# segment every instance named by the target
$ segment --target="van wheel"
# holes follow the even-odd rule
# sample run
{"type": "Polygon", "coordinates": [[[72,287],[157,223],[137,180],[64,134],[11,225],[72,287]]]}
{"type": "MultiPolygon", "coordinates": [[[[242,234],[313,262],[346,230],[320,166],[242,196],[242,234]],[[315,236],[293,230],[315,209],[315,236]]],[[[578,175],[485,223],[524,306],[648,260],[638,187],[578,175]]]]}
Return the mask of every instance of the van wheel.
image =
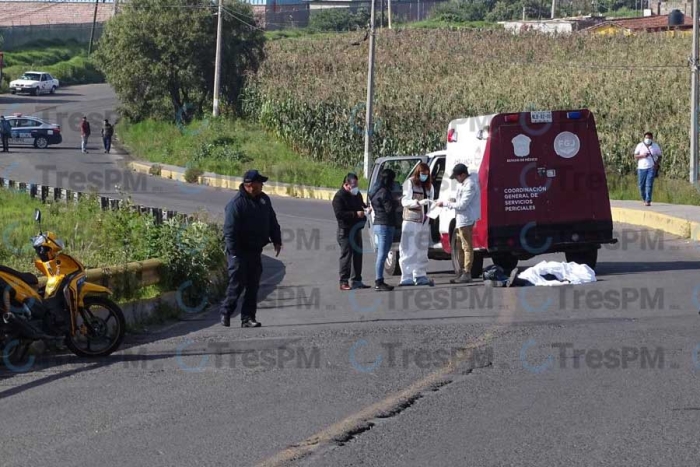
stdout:
{"type": "Polygon", "coordinates": [[[385,261],[384,268],[386,274],[393,276],[397,276],[401,274],[401,271],[399,261],[399,251],[389,250],[387,258],[385,261]]]}
{"type": "Polygon", "coordinates": [[[512,270],[516,268],[518,263],[518,258],[509,253],[499,253],[492,256],[492,262],[503,269],[505,274],[508,275],[510,274],[512,270]]]}
{"type": "Polygon", "coordinates": [[[574,262],[578,264],[584,264],[588,265],[594,271],[597,263],[598,249],[590,249],[590,250],[567,252],[565,254],[567,262],[574,262]]]}

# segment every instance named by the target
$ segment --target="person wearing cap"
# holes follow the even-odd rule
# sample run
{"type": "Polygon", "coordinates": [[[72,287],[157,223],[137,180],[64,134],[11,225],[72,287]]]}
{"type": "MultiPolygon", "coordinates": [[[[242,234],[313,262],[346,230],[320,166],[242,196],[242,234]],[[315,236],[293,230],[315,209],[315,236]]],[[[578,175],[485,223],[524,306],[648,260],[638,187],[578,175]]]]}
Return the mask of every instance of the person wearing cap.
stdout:
{"type": "Polygon", "coordinates": [[[9,152],[9,140],[11,136],[11,128],[10,124],[8,120],[6,120],[4,116],[0,116],[0,134],[2,142],[2,148],[3,146],[2,152],[9,152]]]}
{"type": "Polygon", "coordinates": [[[470,176],[467,165],[459,163],[453,168],[450,179],[456,179],[459,183],[455,199],[447,201],[439,201],[435,204],[440,207],[445,207],[455,210],[456,218],[457,251],[459,263],[463,267],[455,279],[449,281],[454,284],[472,282],[471,271],[473,259],[473,250],[472,233],[475,222],[480,219],[481,207],[479,180],[470,176]]]}
{"type": "Polygon", "coordinates": [[[229,327],[231,316],[236,310],[238,302],[245,288],[241,314],[241,326],[245,328],[262,326],[256,320],[257,298],[262,269],[262,249],[271,242],[278,257],[282,247],[281,229],[270,199],[262,190],[263,184],[269,179],[255,170],[250,170],[245,173],[243,183],[239,186],[239,190],[225,207],[224,234],[229,280],[225,298],[220,310],[222,326],[229,327]]]}
{"type": "Polygon", "coordinates": [[[341,250],[341,255],[339,261],[339,290],[364,289],[370,288],[362,282],[363,249],[362,230],[366,223],[366,212],[368,208],[359,190],[357,174],[348,173],[343,180],[343,185],[334,196],[332,204],[338,226],[337,233],[337,240],[341,250]],[[352,278],[352,285],[348,284],[352,278]]]}

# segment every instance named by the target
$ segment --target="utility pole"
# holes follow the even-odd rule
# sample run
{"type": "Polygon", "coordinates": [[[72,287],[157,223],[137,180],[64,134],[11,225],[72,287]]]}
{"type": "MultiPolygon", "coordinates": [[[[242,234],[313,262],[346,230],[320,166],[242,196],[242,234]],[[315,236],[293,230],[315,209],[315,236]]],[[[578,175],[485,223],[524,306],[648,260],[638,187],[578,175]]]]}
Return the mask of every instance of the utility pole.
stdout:
{"type": "Polygon", "coordinates": [[[381,19],[380,28],[383,29],[384,21],[384,0],[381,0],[381,19]]]}
{"type": "Polygon", "coordinates": [[[93,43],[97,16],[99,0],[95,0],[95,5],[93,21],[92,26],[90,39],[88,51],[88,55],[90,55],[92,50],[93,43]]]}
{"type": "Polygon", "coordinates": [[[699,0],[694,0],[693,5],[693,49],[691,61],[691,113],[691,128],[690,161],[690,183],[697,186],[698,176],[698,123],[698,72],[699,38],[699,26],[700,8],[698,8],[699,0]]]}
{"type": "Polygon", "coordinates": [[[391,29],[392,29],[391,22],[391,0],[388,0],[388,28],[391,29]]]}
{"type": "Polygon", "coordinates": [[[551,15],[551,19],[553,19],[555,18],[556,0],[552,0],[551,15]]]}
{"type": "Polygon", "coordinates": [[[216,51],[215,68],[214,94],[213,99],[213,117],[219,117],[219,104],[220,86],[221,64],[222,28],[223,6],[223,0],[219,0],[218,9],[217,41],[216,51]]]}
{"type": "Polygon", "coordinates": [[[374,63],[375,39],[375,0],[371,0],[370,38],[369,49],[368,81],[367,88],[367,93],[365,129],[364,167],[364,176],[368,181],[370,177],[370,171],[372,163],[370,151],[373,128],[372,111],[373,107],[374,63]]]}

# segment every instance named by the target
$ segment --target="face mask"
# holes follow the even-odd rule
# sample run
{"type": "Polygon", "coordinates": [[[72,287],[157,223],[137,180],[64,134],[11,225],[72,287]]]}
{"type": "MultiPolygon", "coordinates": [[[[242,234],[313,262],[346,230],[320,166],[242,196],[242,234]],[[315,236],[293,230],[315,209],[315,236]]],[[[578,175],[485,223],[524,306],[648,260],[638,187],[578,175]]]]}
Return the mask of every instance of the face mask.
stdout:
{"type": "Polygon", "coordinates": [[[650,146],[652,144],[652,140],[648,138],[646,138],[645,140],[644,138],[644,143],[648,146],[650,146]]]}
{"type": "Polygon", "coordinates": [[[428,179],[428,175],[426,174],[420,174],[420,181],[423,182],[427,181],[428,179]]]}
{"type": "Polygon", "coordinates": [[[351,194],[353,195],[357,195],[359,192],[359,188],[357,187],[355,187],[351,189],[351,194]]]}

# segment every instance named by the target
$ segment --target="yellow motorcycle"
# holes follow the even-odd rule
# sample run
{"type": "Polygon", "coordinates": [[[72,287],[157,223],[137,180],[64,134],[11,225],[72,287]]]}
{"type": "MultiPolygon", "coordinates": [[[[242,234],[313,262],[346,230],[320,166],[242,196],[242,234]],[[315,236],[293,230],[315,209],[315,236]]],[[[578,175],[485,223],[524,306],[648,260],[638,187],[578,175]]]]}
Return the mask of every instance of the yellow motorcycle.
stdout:
{"type": "MultiPolygon", "coordinates": [[[[13,365],[24,360],[32,343],[36,341],[44,341],[48,346],[59,347],[64,345],[76,355],[86,357],[100,357],[109,355],[119,348],[125,335],[126,325],[123,313],[119,306],[108,298],[112,293],[108,288],[86,281],[86,268],[75,258],[63,252],[64,244],[53,232],[43,233],[40,228],[39,235],[32,238],[32,245],[39,258],[35,262],[35,267],[47,278],[45,287],[40,287],[38,278],[34,274],[19,272],[4,266],[0,266],[0,285],[2,318],[0,322],[0,349],[5,365],[13,365]]],[[[41,224],[41,213],[37,208],[35,212],[35,222],[41,224]]]]}

